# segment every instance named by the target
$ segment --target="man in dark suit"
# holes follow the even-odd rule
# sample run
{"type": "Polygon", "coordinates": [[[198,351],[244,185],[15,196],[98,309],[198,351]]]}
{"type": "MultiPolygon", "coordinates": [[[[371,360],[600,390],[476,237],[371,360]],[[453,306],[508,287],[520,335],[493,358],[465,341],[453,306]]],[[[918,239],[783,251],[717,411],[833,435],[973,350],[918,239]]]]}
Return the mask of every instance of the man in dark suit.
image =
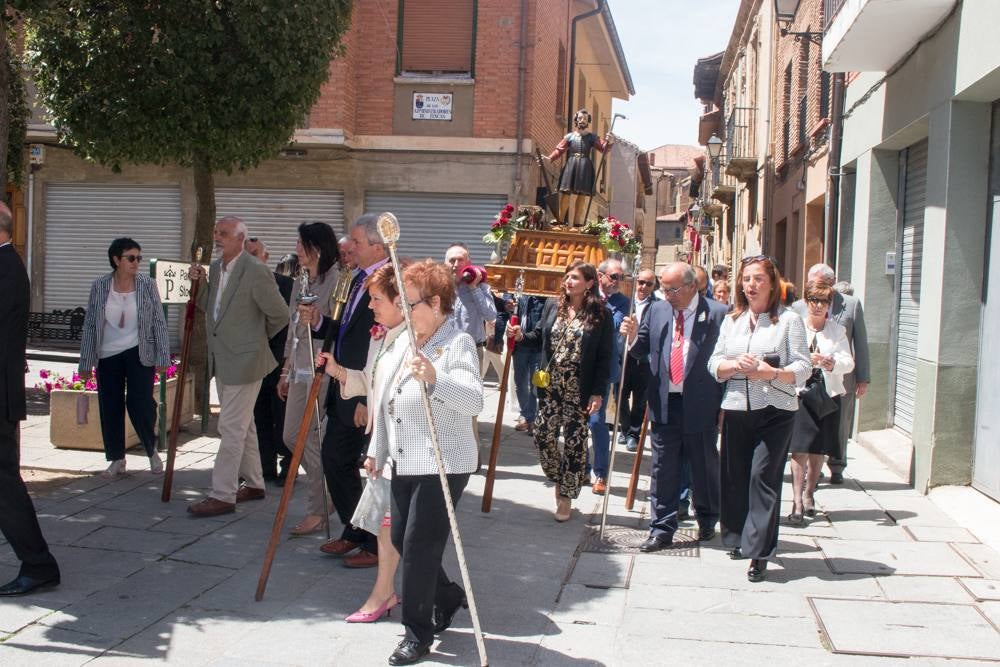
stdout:
{"type": "MultiPolygon", "coordinates": [[[[254,420],[256,425],[263,476],[265,481],[275,481],[282,485],[288,471],[291,455],[283,440],[284,420],[284,403],[277,393],[277,384],[282,371],[288,327],[287,326],[269,339],[269,348],[278,365],[263,380],[254,408],[254,420]],[[282,470],[278,472],[278,460],[280,456],[282,470]]],[[[269,254],[264,243],[253,236],[244,243],[244,250],[266,266],[269,260],[269,254]]],[[[290,300],[293,283],[292,278],[273,271],[274,278],[280,293],[287,305],[290,300]]]]}
{"type": "MultiPolygon", "coordinates": [[[[630,452],[636,452],[646,406],[646,393],[650,374],[647,358],[636,358],[630,355],[626,358],[621,403],[618,409],[620,432],[626,436],[626,449],[630,452]]],[[[653,292],[657,284],[654,272],[647,269],[639,272],[636,279],[635,292],[635,316],[640,327],[647,320],[652,303],[658,300],[653,292]]]]}
{"type": "MultiPolygon", "coordinates": [[[[377,541],[375,535],[351,526],[350,521],[362,494],[362,485],[358,465],[367,444],[365,432],[368,416],[366,398],[342,399],[339,383],[332,381],[327,396],[327,423],[321,450],[324,471],[332,500],[344,528],[341,536],[322,545],[321,550],[329,555],[344,556],[344,566],[356,568],[377,566],[377,541]]],[[[374,317],[369,307],[369,296],[364,284],[368,277],[388,261],[388,250],[381,240],[377,227],[377,214],[365,214],[353,222],[350,232],[354,256],[359,268],[354,277],[335,342],[334,357],[341,366],[362,371],[366,365],[374,317]]],[[[300,318],[312,323],[318,336],[324,336],[329,321],[319,315],[315,307],[300,307],[300,318]]]]}
{"type": "Polygon", "coordinates": [[[627,318],[620,331],[631,341],[630,356],[648,359],[650,374],[648,401],[652,436],[651,507],[650,535],[640,548],[643,552],[653,552],[670,546],[676,530],[682,454],[690,461],[694,504],[699,525],[699,540],[706,541],[713,539],[720,509],[719,454],[716,448],[719,412],[723,393],[722,386],[708,373],[707,362],[714,349],[727,308],[699,295],[695,273],[690,265],[677,262],[664,268],[660,276],[666,299],[653,304],[646,322],[638,326],[634,317],[627,318]]]}
{"type": "Polygon", "coordinates": [[[26,417],[26,404],[24,387],[25,359],[29,302],[29,279],[22,262],[12,245],[13,223],[11,211],[0,202],[0,284],[4,288],[0,290],[0,530],[21,562],[19,574],[14,580],[0,587],[0,596],[24,595],[40,588],[58,585],[60,581],[59,568],[42,535],[33,504],[20,474],[19,463],[19,422],[26,417]]]}

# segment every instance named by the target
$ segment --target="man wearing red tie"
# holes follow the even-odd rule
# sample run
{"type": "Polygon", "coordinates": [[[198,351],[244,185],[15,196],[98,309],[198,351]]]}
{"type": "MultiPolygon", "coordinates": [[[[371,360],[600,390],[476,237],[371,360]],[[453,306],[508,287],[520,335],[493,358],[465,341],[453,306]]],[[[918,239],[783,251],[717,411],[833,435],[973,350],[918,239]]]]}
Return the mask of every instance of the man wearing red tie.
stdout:
{"type": "Polygon", "coordinates": [[[651,499],[650,535],[640,548],[643,552],[654,552],[670,546],[678,526],[677,518],[682,455],[691,462],[693,501],[699,525],[699,540],[706,541],[713,539],[719,514],[719,456],[716,446],[722,387],[708,372],[707,362],[714,349],[727,308],[710,300],[699,297],[694,270],[690,265],[678,262],[666,266],[660,274],[665,300],[652,304],[640,327],[634,317],[625,319],[620,330],[632,343],[629,353],[635,358],[648,358],[650,377],[647,392],[652,442],[651,499]]]}

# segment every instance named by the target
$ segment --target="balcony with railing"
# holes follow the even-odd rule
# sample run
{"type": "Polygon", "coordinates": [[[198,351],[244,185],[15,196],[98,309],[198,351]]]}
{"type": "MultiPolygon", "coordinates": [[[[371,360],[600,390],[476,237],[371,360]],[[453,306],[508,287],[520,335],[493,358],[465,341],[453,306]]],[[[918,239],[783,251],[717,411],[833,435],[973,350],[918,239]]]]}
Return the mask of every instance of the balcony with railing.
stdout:
{"type": "Polygon", "coordinates": [[[726,121],[725,155],[727,156],[725,173],[738,179],[744,179],[756,174],[758,163],[755,138],[756,133],[755,118],[756,109],[748,107],[735,107],[729,112],[726,121]]]}
{"type": "Polygon", "coordinates": [[[703,192],[711,198],[719,199],[723,199],[727,198],[736,192],[738,183],[737,178],[721,167],[728,162],[727,154],[724,150],[719,158],[713,161],[706,175],[706,184],[703,192]]]}
{"type": "Polygon", "coordinates": [[[921,0],[917,2],[901,2],[897,0],[824,0],[823,69],[833,72],[878,72],[887,71],[903,57],[923,36],[948,15],[958,0],[921,0]]]}

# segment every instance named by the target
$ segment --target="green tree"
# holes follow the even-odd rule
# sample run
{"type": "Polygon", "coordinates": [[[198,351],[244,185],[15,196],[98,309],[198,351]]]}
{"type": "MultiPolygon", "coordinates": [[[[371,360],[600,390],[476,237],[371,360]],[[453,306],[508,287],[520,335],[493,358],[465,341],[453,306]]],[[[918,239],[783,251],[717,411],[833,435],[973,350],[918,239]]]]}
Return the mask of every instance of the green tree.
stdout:
{"type": "Polygon", "coordinates": [[[252,168],[285,146],[316,100],[350,18],[351,0],[167,0],[160,2],[137,2],[133,0],[52,0],[45,11],[35,12],[29,32],[28,57],[44,106],[49,110],[61,141],[83,157],[118,170],[125,163],[179,164],[193,168],[197,205],[194,245],[210,250],[215,217],[214,172],[252,168]]]}
{"type": "Polygon", "coordinates": [[[31,3],[21,0],[10,3],[0,0],[0,173],[9,181],[20,184],[23,177],[23,149],[29,111],[25,99],[25,90],[22,63],[11,44],[11,38],[14,34],[14,26],[18,24],[21,14],[17,11],[24,9],[31,3]]]}

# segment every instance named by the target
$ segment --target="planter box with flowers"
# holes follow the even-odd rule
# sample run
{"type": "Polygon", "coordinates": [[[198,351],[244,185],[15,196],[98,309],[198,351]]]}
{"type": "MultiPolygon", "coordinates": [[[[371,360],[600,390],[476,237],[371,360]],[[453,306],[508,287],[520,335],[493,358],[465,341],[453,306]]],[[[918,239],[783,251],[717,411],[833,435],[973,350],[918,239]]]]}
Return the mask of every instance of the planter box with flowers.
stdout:
{"type": "MultiPolygon", "coordinates": [[[[69,378],[43,370],[39,373],[44,381],[35,386],[47,390],[50,398],[50,440],[55,447],[61,448],[103,451],[103,438],[101,432],[96,380],[92,378],[85,383],[76,372],[69,378]]],[[[167,426],[171,425],[177,385],[177,363],[173,362],[166,372],[167,426]]],[[[194,391],[193,378],[187,377],[180,422],[185,425],[193,420],[194,391]]],[[[125,420],[125,435],[126,449],[141,443],[126,413],[125,420]]],[[[157,418],[159,418],[160,374],[156,373],[152,396],[157,405],[157,418]]]]}

